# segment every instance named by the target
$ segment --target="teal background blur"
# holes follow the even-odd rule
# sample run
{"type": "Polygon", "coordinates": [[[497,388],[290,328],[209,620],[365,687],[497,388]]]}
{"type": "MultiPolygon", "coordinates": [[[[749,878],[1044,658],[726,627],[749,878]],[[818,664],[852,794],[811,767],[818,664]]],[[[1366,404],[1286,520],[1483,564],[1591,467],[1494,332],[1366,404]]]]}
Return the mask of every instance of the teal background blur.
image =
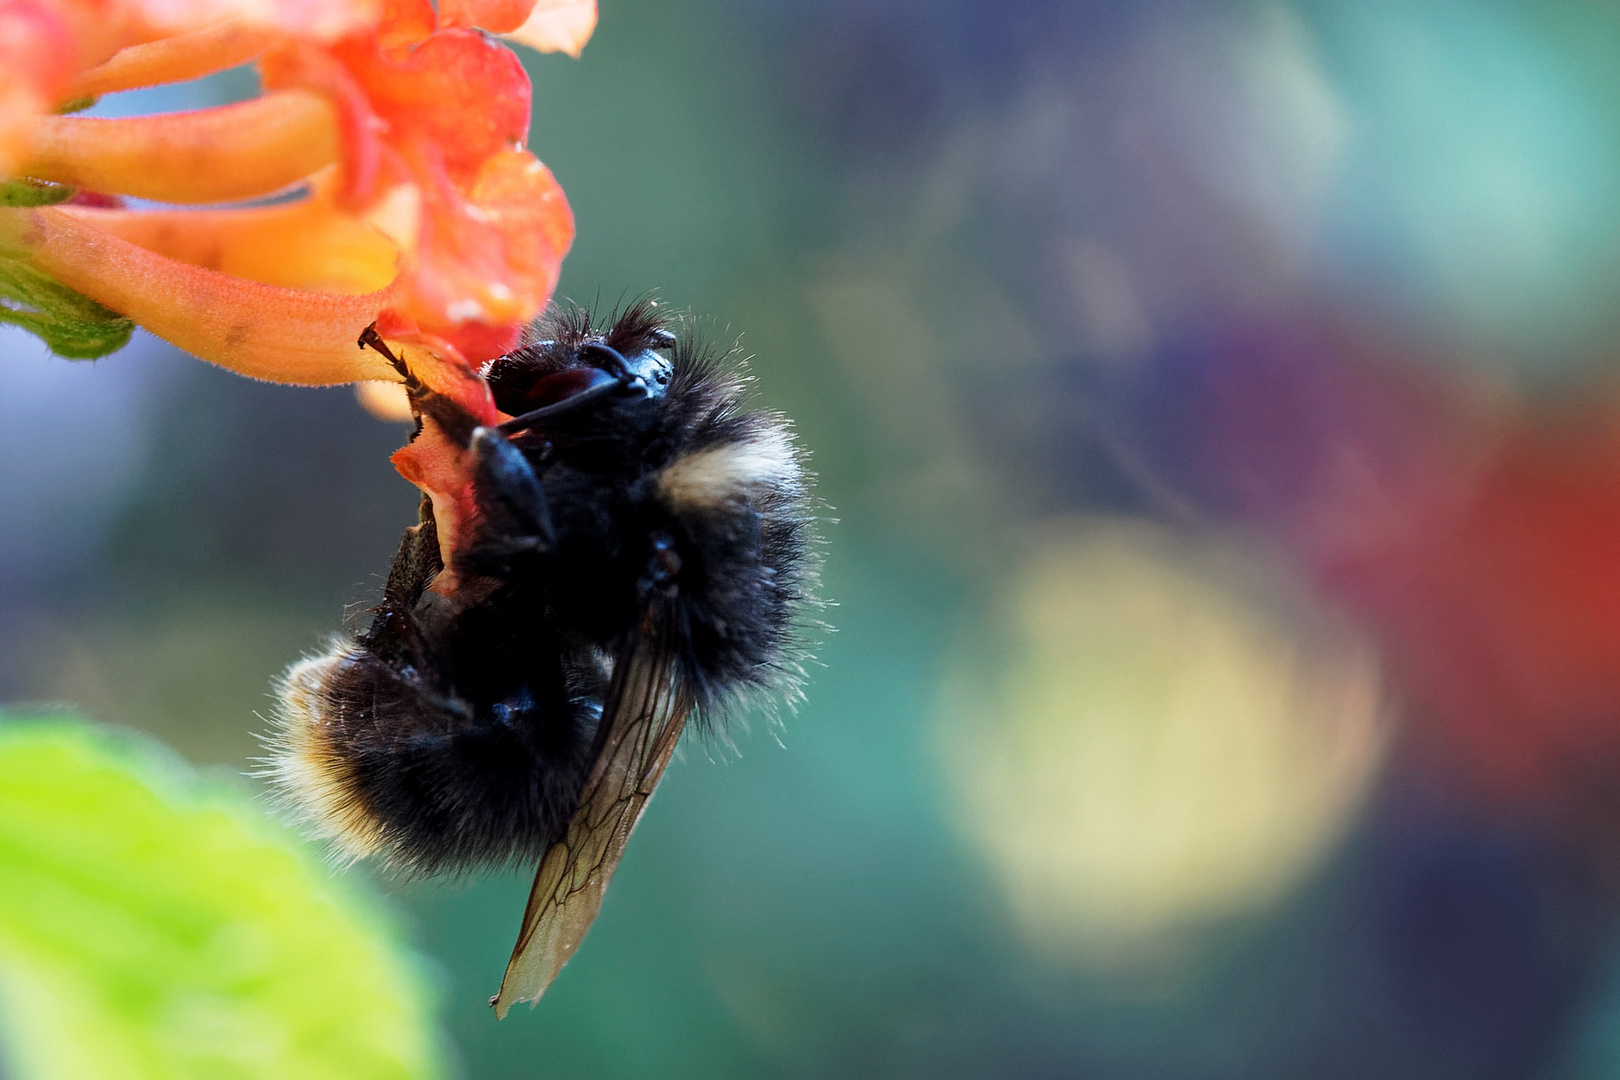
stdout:
{"type": "MultiPolygon", "coordinates": [[[[829,624],[803,708],[721,745],[689,740],[642,823],[586,944],[536,1010],[497,1023],[489,1009],[527,893],[527,876],[377,884],[438,967],[451,1042],[466,1077],[1599,1077],[1620,1071],[1620,845],[1620,394],[1620,6],[1566,2],[1196,2],[607,0],[583,59],[525,56],[535,83],[532,146],[568,191],[579,230],[558,294],[605,309],[649,290],[751,355],[759,401],[792,414],[820,481],[829,624]]],[[[247,770],[272,676],[370,602],[418,499],[386,461],[408,429],[371,419],[348,390],[255,385],[146,339],[94,365],[59,360],[9,332],[0,416],[0,701],[70,701],[98,718],[148,729],[200,765],[247,770]]],[[[106,100],[101,115],[192,107],[253,92],[248,73],[106,100]]]]}

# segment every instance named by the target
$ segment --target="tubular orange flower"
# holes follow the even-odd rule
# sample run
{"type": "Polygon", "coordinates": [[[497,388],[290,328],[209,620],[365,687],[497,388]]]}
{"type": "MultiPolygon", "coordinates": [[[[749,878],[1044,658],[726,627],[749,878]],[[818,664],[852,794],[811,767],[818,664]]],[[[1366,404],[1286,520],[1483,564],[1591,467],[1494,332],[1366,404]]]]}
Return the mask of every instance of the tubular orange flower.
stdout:
{"type": "MultiPolygon", "coordinates": [[[[595,22],[594,0],[460,0],[435,8],[426,0],[0,0],[0,181],[15,176],[0,204],[0,319],[32,326],[49,321],[51,297],[87,298],[212,362],[261,379],[308,384],[400,378],[386,360],[355,348],[359,332],[378,319],[426,383],[452,388],[481,413],[490,406],[477,378],[456,378],[506,349],[548,300],[573,232],[571,212],[551,173],[524,148],[530,109],[529,80],[514,55],[475,26],[544,48],[577,53],[595,22]],[[186,113],[112,120],[56,115],[74,99],[199,76],[257,59],[266,93],[250,102],[186,113]],[[100,197],[59,204],[73,189],[182,205],[251,200],[301,186],[304,198],[274,205],[132,211],[100,197]]],[[[105,349],[105,337],[90,336],[78,355],[105,349]]]]}
{"type": "MultiPolygon", "coordinates": [[[[359,334],[374,323],[422,384],[453,397],[486,423],[499,416],[478,368],[506,350],[548,301],[573,234],[572,212],[550,172],[524,148],[530,113],[530,83],[515,55],[477,27],[541,48],[577,54],[595,23],[595,0],[445,0],[437,13],[429,0],[0,0],[0,320],[29,327],[65,356],[101,356],[127,341],[131,321],[204,359],[256,378],[305,385],[402,378],[382,353],[357,348],[359,334]],[[93,95],[194,78],[255,59],[266,93],[245,103],[170,115],[108,120],[62,115],[93,95]],[[294,190],[303,198],[256,206],[126,209],[119,195],[178,205],[248,201],[294,190]]],[[[393,461],[436,504],[447,558],[469,510],[470,478],[464,453],[430,423],[393,461]]],[[[434,587],[453,590],[453,574],[434,587]]]]}

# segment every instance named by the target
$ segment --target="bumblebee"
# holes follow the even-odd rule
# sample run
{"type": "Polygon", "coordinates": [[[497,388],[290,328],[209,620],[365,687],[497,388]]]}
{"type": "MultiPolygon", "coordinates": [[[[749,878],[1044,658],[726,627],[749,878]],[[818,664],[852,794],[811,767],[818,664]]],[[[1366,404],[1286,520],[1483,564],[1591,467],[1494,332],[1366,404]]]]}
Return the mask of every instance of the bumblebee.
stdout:
{"type": "Polygon", "coordinates": [[[406,531],[367,629],[292,667],[281,679],[268,773],[285,798],[343,858],[373,857],[410,874],[538,861],[536,879],[495,1007],[503,1018],[513,1002],[537,1000],[584,937],[630,834],[667,765],[688,716],[715,719],[760,696],[796,696],[802,675],[801,628],[814,577],[804,461],[784,416],[744,407],[744,380],[726,358],[675,334],[651,303],[642,301],[600,326],[574,307],[548,315],[521,345],[482,372],[504,422],[480,425],[466,407],[418,382],[371,331],[363,339],[386,353],[405,377],[419,425],[442,433],[467,465],[467,499],[445,544],[446,508],[424,497],[418,524],[406,531]]]}

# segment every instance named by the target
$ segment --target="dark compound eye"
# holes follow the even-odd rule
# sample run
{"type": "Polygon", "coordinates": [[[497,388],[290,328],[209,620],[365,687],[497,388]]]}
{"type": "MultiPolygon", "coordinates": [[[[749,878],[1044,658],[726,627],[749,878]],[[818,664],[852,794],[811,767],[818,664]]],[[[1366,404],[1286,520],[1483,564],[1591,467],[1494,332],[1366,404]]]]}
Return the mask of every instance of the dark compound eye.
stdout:
{"type": "Polygon", "coordinates": [[[537,380],[524,396],[520,410],[515,411],[526,412],[557,403],[604,384],[615,381],[615,376],[599,368],[591,367],[579,367],[556,373],[537,380]]]}

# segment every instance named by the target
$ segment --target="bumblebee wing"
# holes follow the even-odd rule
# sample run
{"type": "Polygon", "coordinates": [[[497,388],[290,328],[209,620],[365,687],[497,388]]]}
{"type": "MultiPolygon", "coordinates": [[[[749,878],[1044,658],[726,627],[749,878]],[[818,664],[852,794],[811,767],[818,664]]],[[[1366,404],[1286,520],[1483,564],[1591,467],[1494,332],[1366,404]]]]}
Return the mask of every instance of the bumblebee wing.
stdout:
{"type": "Polygon", "coordinates": [[[502,1019],[516,1001],[536,1002],[577,948],[597,914],[606,887],[621,858],[630,835],[666,768],[693,702],[675,674],[671,650],[643,636],[616,665],[602,718],[601,750],[583,790],[580,805],[562,840],[548,848],[539,866],[518,937],[498,995],[490,1002],[502,1019]]]}

